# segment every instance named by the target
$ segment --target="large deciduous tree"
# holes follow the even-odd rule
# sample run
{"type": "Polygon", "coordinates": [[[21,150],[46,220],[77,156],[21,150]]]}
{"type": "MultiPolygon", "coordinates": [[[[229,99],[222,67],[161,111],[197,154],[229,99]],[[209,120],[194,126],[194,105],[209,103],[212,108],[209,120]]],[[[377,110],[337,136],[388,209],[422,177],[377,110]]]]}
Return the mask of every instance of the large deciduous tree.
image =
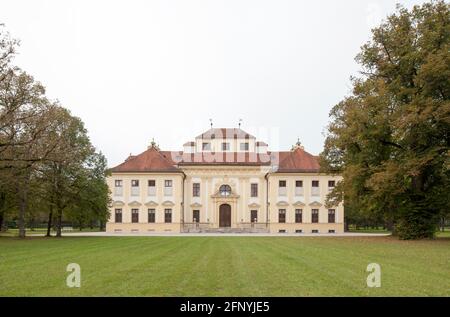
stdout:
{"type": "Polygon", "coordinates": [[[433,237],[440,215],[447,213],[450,208],[449,198],[450,186],[450,16],[449,5],[442,1],[433,1],[408,10],[399,6],[396,13],[388,17],[386,21],[372,31],[372,40],[363,46],[356,60],[362,65],[362,77],[353,79],[353,93],[333,108],[330,114],[331,120],[321,159],[323,169],[328,172],[342,173],[344,180],[329,197],[330,205],[344,199],[346,207],[358,212],[383,216],[389,222],[394,223],[394,233],[404,239],[426,238],[433,237]]]}

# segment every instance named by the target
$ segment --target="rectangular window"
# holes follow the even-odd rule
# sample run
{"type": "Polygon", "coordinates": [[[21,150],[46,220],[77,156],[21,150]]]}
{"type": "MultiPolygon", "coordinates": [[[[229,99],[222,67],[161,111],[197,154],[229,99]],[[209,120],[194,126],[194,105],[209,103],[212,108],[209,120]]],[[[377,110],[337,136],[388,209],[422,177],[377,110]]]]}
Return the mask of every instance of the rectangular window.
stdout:
{"type": "Polygon", "coordinates": [[[258,211],[256,210],[251,210],[251,216],[250,214],[251,220],[252,223],[256,223],[258,220],[258,211]]]}
{"type": "Polygon", "coordinates": [[[137,209],[132,209],[131,212],[132,220],[131,218],[133,224],[134,223],[138,223],[139,221],[139,210],[137,209]]]}
{"type": "Polygon", "coordinates": [[[114,193],[115,196],[122,196],[123,194],[123,181],[121,180],[115,180],[115,184],[114,193]]]}
{"type": "Polygon", "coordinates": [[[131,196],[139,196],[139,180],[131,180],[131,196]]]}
{"type": "Polygon", "coordinates": [[[258,184],[256,183],[252,183],[251,186],[251,197],[258,197],[258,184]]]}
{"type": "Polygon", "coordinates": [[[279,182],[278,195],[281,196],[286,196],[287,194],[286,181],[284,180],[280,180],[279,182]]]}
{"type": "Polygon", "coordinates": [[[172,196],[173,193],[172,188],[172,180],[165,180],[164,183],[165,184],[164,191],[164,196],[172,196]]]}
{"type": "Polygon", "coordinates": [[[303,190],[303,181],[299,180],[298,179],[295,183],[296,187],[295,185],[295,195],[298,196],[303,196],[304,191],[303,190]]]}
{"type": "Polygon", "coordinates": [[[311,192],[312,196],[320,196],[319,181],[312,181],[312,187],[311,192]]]}
{"type": "Polygon", "coordinates": [[[311,219],[312,223],[318,223],[319,221],[319,210],[317,209],[312,209],[312,215],[311,219]]]}
{"type": "Polygon", "coordinates": [[[328,212],[328,223],[335,223],[335,209],[329,209],[328,212]]]}
{"type": "Polygon", "coordinates": [[[165,213],[164,216],[165,214],[164,220],[165,218],[165,223],[171,223],[172,221],[172,209],[165,209],[165,213]]]}
{"type": "Polygon", "coordinates": [[[328,182],[328,191],[330,192],[334,189],[335,185],[335,181],[333,180],[329,181],[328,182]]]}
{"type": "Polygon", "coordinates": [[[243,151],[249,151],[249,143],[247,142],[243,143],[240,143],[240,150],[243,151]]]}
{"type": "Polygon", "coordinates": [[[210,151],[211,149],[211,143],[205,143],[207,142],[203,143],[202,144],[202,150],[205,151],[210,151]]]}
{"type": "Polygon", "coordinates": [[[115,209],[115,223],[122,223],[122,209],[115,209]]]}
{"type": "Polygon", "coordinates": [[[230,149],[230,143],[227,142],[223,142],[222,145],[222,151],[229,151],[230,149]]]}
{"type": "Polygon", "coordinates": [[[200,211],[198,210],[193,210],[193,222],[195,223],[199,223],[200,221],[200,211]]]}
{"type": "Polygon", "coordinates": [[[286,221],[286,210],[284,209],[279,209],[279,223],[285,223],[286,221]]]}
{"type": "Polygon", "coordinates": [[[295,212],[295,222],[298,223],[302,223],[302,209],[296,209],[295,212]]]}
{"type": "Polygon", "coordinates": [[[155,209],[148,209],[148,223],[155,223],[155,209]]]}
{"type": "Polygon", "coordinates": [[[193,183],[193,197],[200,197],[200,183],[193,183]]]}
{"type": "Polygon", "coordinates": [[[156,196],[156,181],[154,180],[148,180],[148,196],[156,196]]]}

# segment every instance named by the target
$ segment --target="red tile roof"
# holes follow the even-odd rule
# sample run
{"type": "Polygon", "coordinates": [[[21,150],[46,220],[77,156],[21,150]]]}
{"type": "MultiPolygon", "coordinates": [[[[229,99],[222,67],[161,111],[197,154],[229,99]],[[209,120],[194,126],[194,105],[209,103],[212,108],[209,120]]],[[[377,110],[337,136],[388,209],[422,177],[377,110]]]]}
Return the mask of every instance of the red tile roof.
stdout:
{"type": "Polygon", "coordinates": [[[222,165],[249,166],[273,166],[274,172],[285,173],[314,173],[319,172],[319,164],[318,157],[314,156],[299,148],[292,151],[261,153],[243,153],[227,152],[209,153],[205,152],[201,153],[184,153],[180,151],[160,151],[155,148],[149,148],[148,150],[136,156],[131,157],[121,164],[113,168],[111,172],[181,172],[180,166],[222,165]]]}
{"type": "Polygon", "coordinates": [[[126,161],[119,165],[111,169],[112,172],[182,172],[174,164],[170,157],[166,157],[163,152],[158,150],[154,147],[151,147],[144,152],[138,155],[134,156],[130,156],[126,161]]]}
{"type": "Polygon", "coordinates": [[[197,138],[206,139],[223,139],[227,138],[242,139],[255,139],[255,137],[249,134],[241,129],[233,128],[212,128],[198,136],[197,137],[197,138]]]}
{"type": "Polygon", "coordinates": [[[320,168],[318,157],[311,154],[307,152],[300,148],[296,148],[295,150],[287,152],[279,152],[279,157],[278,172],[282,173],[297,172],[319,172],[320,168]]]}

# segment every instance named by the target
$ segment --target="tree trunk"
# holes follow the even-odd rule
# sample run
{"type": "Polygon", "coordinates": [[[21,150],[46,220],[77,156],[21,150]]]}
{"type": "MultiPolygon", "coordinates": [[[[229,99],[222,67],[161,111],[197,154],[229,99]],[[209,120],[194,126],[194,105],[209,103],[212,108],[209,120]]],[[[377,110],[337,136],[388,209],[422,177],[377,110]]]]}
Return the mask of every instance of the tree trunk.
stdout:
{"type": "Polygon", "coordinates": [[[57,212],[56,227],[56,237],[62,237],[62,210],[58,208],[57,212]]]}
{"type": "Polygon", "coordinates": [[[18,188],[19,198],[19,215],[18,219],[19,233],[19,237],[21,238],[25,238],[26,234],[25,221],[26,212],[27,208],[27,196],[28,186],[24,184],[25,185],[20,188],[18,188]]]}
{"type": "Polygon", "coordinates": [[[0,231],[1,233],[4,229],[3,222],[4,224],[4,213],[5,213],[4,211],[0,211],[0,231]]]}
{"type": "Polygon", "coordinates": [[[51,237],[52,217],[53,219],[53,207],[51,204],[50,209],[50,211],[48,216],[47,229],[46,237],[51,237]]]}

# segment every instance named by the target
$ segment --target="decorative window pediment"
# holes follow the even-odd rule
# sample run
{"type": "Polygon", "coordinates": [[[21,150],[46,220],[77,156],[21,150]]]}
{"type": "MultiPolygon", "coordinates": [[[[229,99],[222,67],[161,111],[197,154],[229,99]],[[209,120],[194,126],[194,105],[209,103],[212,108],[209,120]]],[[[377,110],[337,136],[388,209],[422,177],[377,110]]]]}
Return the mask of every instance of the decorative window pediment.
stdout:
{"type": "Polygon", "coordinates": [[[115,207],[118,207],[123,206],[126,204],[122,201],[117,200],[119,201],[115,201],[111,204],[115,207]]]}
{"type": "Polygon", "coordinates": [[[174,206],[175,205],[174,202],[167,200],[163,202],[162,205],[165,206],[174,206]]]}
{"type": "Polygon", "coordinates": [[[305,206],[305,203],[301,201],[297,201],[292,205],[297,207],[301,207],[305,206]]]}
{"type": "Polygon", "coordinates": [[[276,205],[279,206],[289,206],[289,203],[285,201],[278,201],[276,205]]]}
{"type": "Polygon", "coordinates": [[[196,202],[190,205],[190,207],[194,208],[199,208],[203,206],[199,203],[197,202],[196,202]]]}
{"type": "Polygon", "coordinates": [[[250,203],[248,206],[248,207],[253,208],[258,208],[261,206],[259,204],[255,203],[250,203]]]}
{"type": "Polygon", "coordinates": [[[154,207],[158,206],[158,203],[154,201],[150,200],[146,202],[145,205],[149,207],[154,207]]]}
{"type": "Polygon", "coordinates": [[[310,203],[309,206],[316,207],[321,207],[322,205],[321,203],[317,201],[314,201],[310,203]]]}
{"type": "Polygon", "coordinates": [[[140,202],[136,201],[131,201],[133,202],[129,202],[128,205],[134,207],[141,206],[142,204],[140,202]]]}

